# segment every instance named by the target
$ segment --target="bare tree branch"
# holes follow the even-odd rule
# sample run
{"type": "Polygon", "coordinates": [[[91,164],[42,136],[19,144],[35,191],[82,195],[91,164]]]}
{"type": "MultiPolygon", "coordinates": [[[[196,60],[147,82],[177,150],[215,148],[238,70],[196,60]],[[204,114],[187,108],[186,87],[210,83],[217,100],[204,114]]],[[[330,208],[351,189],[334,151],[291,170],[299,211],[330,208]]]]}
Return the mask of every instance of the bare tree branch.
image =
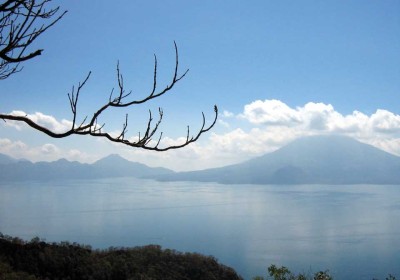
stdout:
{"type": "Polygon", "coordinates": [[[0,80],[5,79],[14,74],[22,70],[19,66],[21,62],[29,60],[42,54],[43,48],[27,53],[27,49],[37,38],[60,20],[65,15],[67,11],[62,12],[59,16],[55,17],[59,10],[59,6],[46,11],[46,7],[52,0],[9,0],[0,4],[0,80]]]}
{"type": "Polygon", "coordinates": [[[70,129],[61,133],[54,132],[42,126],[25,116],[18,116],[7,114],[0,114],[0,119],[18,121],[23,122],[32,127],[54,138],[63,138],[72,135],[88,135],[105,138],[111,141],[133,147],[142,148],[147,150],[160,151],[182,148],[198,140],[201,135],[209,130],[215,125],[218,115],[218,108],[214,105],[214,111],[215,115],[213,121],[207,127],[204,113],[202,113],[202,125],[195,135],[190,136],[190,131],[188,125],[186,140],[180,144],[163,147],[159,147],[161,142],[163,133],[161,132],[157,141],[153,141],[153,137],[157,133],[163,118],[163,111],[160,107],[158,121],[153,124],[154,119],[151,111],[149,111],[149,116],[146,129],[142,137],[140,133],[137,140],[130,140],[126,137],[128,125],[128,114],[126,114],[125,121],[119,135],[115,136],[102,131],[106,124],[99,126],[97,121],[105,111],[111,108],[131,107],[135,105],[139,105],[165,94],[171,90],[188,72],[187,69],[182,75],[178,75],[179,65],[178,47],[174,41],[175,51],[175,69],[171,82],[164,88],[157,92],[157,59],[155,55],[155,61],[152,92],[144,98],[136,100],[125,100],[131,95],[131,90],[127,94],[124,87],[123,76],[120,70],[119,62],[116,64],[117,80],[119,91],[116,97],[113,99],[114,90],[112,90],[107,103],[100,107],[86,123],[87,117],[77,127],[76,122],[78,111],[78,104],[81,91],[90,77],[91,73],[90,71],[85,79],[79,83],[77,88],[73,87],[71,92],[68,96],[72,115],[72,125],[70,129]]]}

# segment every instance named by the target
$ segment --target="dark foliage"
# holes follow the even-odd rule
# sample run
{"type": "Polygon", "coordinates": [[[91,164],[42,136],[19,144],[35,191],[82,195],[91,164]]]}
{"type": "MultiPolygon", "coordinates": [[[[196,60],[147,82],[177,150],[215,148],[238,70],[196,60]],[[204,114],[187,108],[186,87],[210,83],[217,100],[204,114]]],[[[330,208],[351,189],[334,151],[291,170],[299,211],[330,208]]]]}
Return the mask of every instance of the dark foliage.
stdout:
{"type": "MultiPolygon", "coordinates": [[[[252,278],[252,280],[264,280],[268,279],[275,280],[332,280],[335,278],[330,274],[329,270],[316,272],[317,273],[308,272],[310,273],[305,273],[295,274],[291,272],[288,268],[284,266],[278,267],[276,265],[272,265],[268,267],[268,276],[265,278],[261,276],[257,276],[252,278]]],[[[389,274],[390,275],[384,279],[386,280],[396,280],[395,276],[389,274]]],[[[380,279],[373,278],[373,280],[378,280],[380,279]]]]}
{"type": "Polygon", "coordinates": [[[194,253],[181,253],[173,250],[163,249],[159,246],[153,245],[131,248],[110,248],[106,250],[93,250],[88,246],[84,246],[74,243],[65,242],[57,243],[47,243],[35,238],[28,242],[22,241],[21,239],[2,236],[0,240],[0,280],[7,279],[66,279],[70,280],[75,279],[130,279],[135,280],[176,279],[194,280],[199,279],[210,280],[214,279],[229,280],[242,279],[233,269],[221,264],[213,257],[209,257],[194,253]]]}

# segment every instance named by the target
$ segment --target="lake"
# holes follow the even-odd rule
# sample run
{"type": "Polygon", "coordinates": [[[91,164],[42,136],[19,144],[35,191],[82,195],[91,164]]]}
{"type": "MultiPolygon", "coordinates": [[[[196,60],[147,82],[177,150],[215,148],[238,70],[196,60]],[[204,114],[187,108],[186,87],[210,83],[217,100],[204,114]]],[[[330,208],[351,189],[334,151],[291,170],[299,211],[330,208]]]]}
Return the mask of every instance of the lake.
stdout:
{"type": "Polygon", "coordinates": [[[271,264],[288,266],[293,272],[305,272],[329,269],[335,279],[384,279],[390,272],[400,278],[400,186],[354,185],[339,186],[311,185],[278,186],[272,185],[224,185],[213,183],[181,182],[161,182],[128,178],[111,179],[5,183],[0,183],[0,232],[28,240],[37,235],[49,242],[66,240],[90,245],[94,248],[123,247],[157,244],[180,251],[198,252],[207,255],[214,255],[220,262],[232,267],[246,279],[259,275],[265,276],[267,267],[271,264]]]}

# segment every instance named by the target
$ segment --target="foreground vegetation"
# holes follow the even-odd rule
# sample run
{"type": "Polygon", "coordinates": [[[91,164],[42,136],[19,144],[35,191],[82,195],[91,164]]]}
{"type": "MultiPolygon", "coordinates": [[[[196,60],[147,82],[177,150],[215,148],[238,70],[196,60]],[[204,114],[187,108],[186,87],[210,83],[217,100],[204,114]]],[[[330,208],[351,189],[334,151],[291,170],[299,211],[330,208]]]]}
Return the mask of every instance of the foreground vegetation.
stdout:
{"type": "MultiPolygon", "coordinates": [[[[296,275],[292,273],[289,269],[283,266],[281,267],[276,267],[275,265],[271,265],[268,269],[268,273],[270,277],[267,277],[267,279],[280,280],[333,280],[333,278],[329,273],[329,271],[321,271],[314,274],[313,276],[305,274],[300,274],[296,275]]],[[[252,279],[255,280],[265,280],[265,278],[260,276],[257,276],[252,279]]]]}
{"type": "Polygon", "coordinates": [[[127,279],[138,280],[154,280],[158,279],[173,280],[179,279],[192,280],[209,280],[216,279],[229,280],[242,279],[233,269],[219,263],[215,258],[193,253],[182,253],[171,250],[164,250],[159,246],[153,245],[131,248],[112,248],[105,250],[93,250],[88,246],[83,246],[75,243],[71,244],[67,242],[55,243],[46,243],[35,237],[29,242],[7,236],[0,236],[0,280],[25,280],[66,279],[71,280],[76,279],[123,280],[127,279]]]}
{"type": "MultiPolygon", "coordinates": [[[[0,280],[48,280],[52,279],[63,280],[85,279],[106,280],[182,280],[243,280],[233,269],[218,262],[214,257],[201,255],[196,253],[181,253],[174,250],[163,249],[157,245],[129,248],[111,248],[104,250],[94,250],[89,246],[66,242],[56,243],[47,243],[36,237],[28,242],[15,237],[5,236],[0,233],[0,280]]],[[[300,274],[294,274],[288,268],[271,265],[268,269],[268,274],[266,278],[259,276],[253,277],[253,280],[332,280],[333,278],[328,271],[321,271],[316,273],[300,274]]],[[[396,280],[395,276],[389,275],[385,280],[396,280]]]]}
{"type": "MultiPolygon", "coordinates": [[[[332,280],[334,279],[330,274],[328,270],[324,271],[320,271],[316,273],[303,273],[297,274],[297,275],[291,272],[288,268],[283,266],[279,267],[275,266],[276,265],[271,265],[268,269],[268,273],[269,277],[265,278],[260,276],[253,277],[253,279],[251,280],[263,280],[267,279],[278,280],[332,280]]],[[[389,276],[384,280],[397,280],[394,276],[389,274],[389,276]]],[[[375,280],[379,280],[377,279],[372,279],[375,280]]]]}

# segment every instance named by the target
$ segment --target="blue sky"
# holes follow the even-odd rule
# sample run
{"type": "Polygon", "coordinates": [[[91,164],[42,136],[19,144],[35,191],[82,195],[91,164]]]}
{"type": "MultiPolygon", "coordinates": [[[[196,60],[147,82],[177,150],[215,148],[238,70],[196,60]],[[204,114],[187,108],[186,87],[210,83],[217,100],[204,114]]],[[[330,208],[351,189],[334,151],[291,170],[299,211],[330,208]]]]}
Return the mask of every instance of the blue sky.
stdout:
{"type": "Polygon", "coordinates": [[[63,130],[63,120],[72,120],[67,94],[89,71],[93,73],[81,96],[79,107],[82,117],[92,114],[97,107],[107,100],[111,89],[117,86],[115,67],[119,59],[126,87],[133,90],[135,96],[144,96],[152,88],[153,55],[157,54],[159,70],[159,85],[164,87],[172,76],[174,64],[174,39],[179,47],[181,72],[190,69],[188,74],[171,93],[149,103],[120,113],[112,112],[105,121],[110,131],[117,131],[122,125],[125,113],[129,113],[131,137],[144,129],[148,108],[156,111],[159,106],[164,109],[165,119],[162,128],[168,144],[185,135],[187,124],[194,130],[201,124],[201,111],[212,121],[213,105],[217,104],[220,110],[220,118],[215,128],[197,143],[181,150],[164,153],[157,153],[124,147],[88,137],[74,137],[60,140],[52,139],[24,126],[8,122],[0,125],[0,153],[32,160],[55,160],[60,157],[87,162],[91,162],[110,153],[118,153],[127,158],[155,166],[160,165],[178,170],[205,168],[233,163],[274,150],[298,137],[315,134],[345,134],[400,156],[400,1],[380,1],[156,1],[115,1],[111,6],[109,1],[53,1],[69,12],[62,20],[39,39],[35,47],[45,49],[42,56],[26,63],[22,72],[2,82],[0,112],[22,111],[57,129],[63,130]]]}

